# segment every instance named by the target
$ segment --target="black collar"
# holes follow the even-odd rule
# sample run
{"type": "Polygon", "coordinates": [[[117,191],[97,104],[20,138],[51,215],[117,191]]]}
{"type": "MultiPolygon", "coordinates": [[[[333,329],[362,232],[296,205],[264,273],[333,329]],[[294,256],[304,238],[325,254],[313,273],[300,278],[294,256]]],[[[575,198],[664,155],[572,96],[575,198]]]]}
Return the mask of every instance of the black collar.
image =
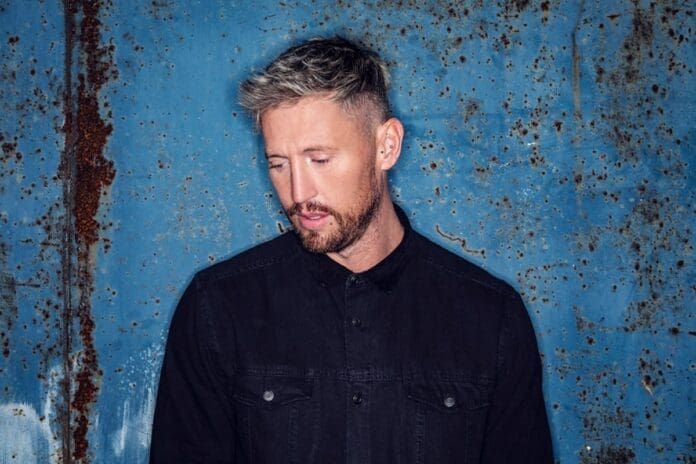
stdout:
{"type": "Polygon", "coordinates": [[[355,275],[361,279],[374,283],[379,289],[388,293],[393,289],[398,280],[413,242],[413,233],[410,223],[406,214],[398,205],[394,204],[395,210],[404,230],[404,235],[400,243],[388,256],[371,268],[361,273],[354,273],[330,258],[325,254],[311,253],[302,246],[300,240],[296,236],[296,243],[303,253],[313,278],[323,287],[331,287],[335,285],[344,285],[348,276],[355,275]]]}

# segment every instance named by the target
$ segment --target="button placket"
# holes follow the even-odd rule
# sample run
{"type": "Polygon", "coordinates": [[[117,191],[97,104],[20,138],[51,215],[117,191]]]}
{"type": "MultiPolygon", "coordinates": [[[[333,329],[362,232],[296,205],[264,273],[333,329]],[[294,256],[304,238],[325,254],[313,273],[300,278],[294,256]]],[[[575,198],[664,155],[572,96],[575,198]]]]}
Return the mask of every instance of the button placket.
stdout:
{"type": "Polygon", "coordinates": [[[374,289],[370,282],[357,274],[346,275],[344,291],[345,306],[343,323],[346,351],[346,363],[348,367],[362,366],[371,359],[369,339],[367,335],[371,320],[370,310],[374,297],[374,289]]]}
{"type": "Polygon", "coordinates": [[[366,382],[356,381],[348,382],[346,393],[347,421],[346,425],[347,427],[347,457],[346,462],[355,463],[359,463],[371,462],[369,454],[369,448],[361,445],[369,443],[370,437],[370,412],[371,406],[370,402],[371,388],[370,384],[366,382]]]}

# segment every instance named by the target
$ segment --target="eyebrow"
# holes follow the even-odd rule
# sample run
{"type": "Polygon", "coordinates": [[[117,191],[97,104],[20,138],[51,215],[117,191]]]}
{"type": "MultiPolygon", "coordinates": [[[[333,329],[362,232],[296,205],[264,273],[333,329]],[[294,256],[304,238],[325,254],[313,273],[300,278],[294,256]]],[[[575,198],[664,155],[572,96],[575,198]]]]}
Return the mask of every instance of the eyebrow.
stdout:
{"type": "Polygon", "coordinates": [[[314,146],[311,146],[304,149],[303,148],[303,153],[320,152],[328,152],[330,153],[338,151],[338,148],[334,146],[328,145],[318,145],[314,146]]]}
{"type": "MultiPolygon", "coordinates": [[[[302,151],[303,154],[307,154],[311,153],[318,152],[334,153],[338,151],[337,147],[330,145],[315,145],[304,148],[302,151]]],[[[266,158],[268,159],[276,157],[279,158],[287,158],[287,156],[280,154],[264,152],[266,158]]]]}

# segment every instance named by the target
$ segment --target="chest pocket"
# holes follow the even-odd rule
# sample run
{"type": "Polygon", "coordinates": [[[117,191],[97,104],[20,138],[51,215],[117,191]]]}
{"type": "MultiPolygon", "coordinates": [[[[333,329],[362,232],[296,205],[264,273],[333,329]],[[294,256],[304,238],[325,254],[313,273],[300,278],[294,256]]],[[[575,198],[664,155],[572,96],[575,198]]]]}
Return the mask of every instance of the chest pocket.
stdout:
{"type": "Polygon", "coordinates": [[[318,437],[319,415],[319,404],[314,398],[315,383],[311,378],[265,375],[240,375],[235,378],[233,396],[236,412],[236,426],[239,454],[245,456],[250,463],[296,463],[301,462],[300,456],[306,456],[308,451],[316,447],[318,437]]]}
{"type": "Polygon", "coordinates": [[[405,392],[408,399],[408,410],[410,425],[415,437],[413,442],[415,462],[428,464],[432,463],[443,464],[451,463],[464,464],[477,463],[481,452],[488,402],[488,384],[484,382],[461,381],[451,382],[436,380],[417,380],[405,384],[405,392]]]}

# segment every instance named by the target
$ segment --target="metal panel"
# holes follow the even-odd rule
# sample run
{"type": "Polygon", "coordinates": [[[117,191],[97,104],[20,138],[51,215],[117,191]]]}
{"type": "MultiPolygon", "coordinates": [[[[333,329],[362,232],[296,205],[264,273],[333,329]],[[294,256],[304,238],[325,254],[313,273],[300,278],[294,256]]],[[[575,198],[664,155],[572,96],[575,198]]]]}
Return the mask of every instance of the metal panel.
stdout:
{"type": "Polygon", "coordinates": [[[334,2],[110,1],[46,0],[31,5],[18,1],[0,1],[0,136],[2,167],[0,183],[0,462],[146,462],[154,398],[168,322],[177,299],[194,271],[267,239],[288,227],[264,171],[261,142],[236,103],[236,83],[298,39],[337,33],[362,40],[382,53],[392,66],[394,108],[407,130],[405,150],[392,178],[393,192],[420,231],[514,284],[522,292],[536,328],[545,369],[545,391],[559,463],[694,462],[694,310],[696,273],[693,261],[694,193],[694,150],[693,3],[685,1],[412,1],[334,2]]]}

